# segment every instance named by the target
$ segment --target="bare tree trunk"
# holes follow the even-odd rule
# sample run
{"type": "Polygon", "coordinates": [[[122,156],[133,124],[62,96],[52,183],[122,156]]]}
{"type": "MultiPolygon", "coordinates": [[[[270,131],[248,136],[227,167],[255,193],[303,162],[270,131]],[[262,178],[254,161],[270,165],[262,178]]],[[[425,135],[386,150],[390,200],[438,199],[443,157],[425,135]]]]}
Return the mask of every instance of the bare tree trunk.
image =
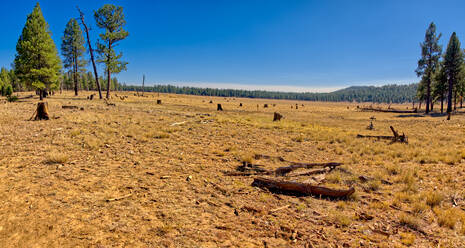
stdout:
{"type": "Polygon", "coordinates": [[[443,112],[444,98],[444,97],[445,96],[441,96],[441,115],[443,112]]]}
{"type": "Polygon", "coordinates": [[[451,113],[452,111],[452,104],[453,88],[453,84],[454,80],[453,78],[449,78],[448,96],[447,103],[447,113],[451,113]]]}
{"type": "Polygon", "coordinates": [[[39,95],[41,102],[43,99],[43,94],[44,96],[43,91],[41,88],[39,91],[39,95]]]}
{"type": "MultiPolygon", "coordinates": [[[[111,77],[111,72],[109,67],[107,64],[107,76],[108,74],[107,78],[108,82],[107,80],[107,91],[106,98],[109,99],[110,97],[110,93],[111,77]]],[[[111,42],[109,40],[108,44],[109,46],[108,48],[110,52],[111,50],[111,42]]],[[[107,60],[108,65],[110,61],[110,55],[108,55],[107,60]]]]}
{"type": "Polygon", "coordinates": [[[81,11],[78,6],[77,9],[80,14],[80,18],[81,22],[84,27],[86,33],[88,46],[91,59],[93,67],[96,83],[99,94],[99,98],[102,99],[104,99],[103,98],[99,81],[97,69],[94,57],[89,34],[87,25],[86,24],[84,20],[84,15],[82,11],[81,11]]]}
{"type": "Polygon", "coordinates": [[[78,96],[78,88],[77,71],[78,71],[77,68],[77,63],[76,56],[74,56],[73,61],[73,68],[74,86],[75,96],[78,96]]]}
{"type": "Polygon", "coordinates": [[[431,101],[430,104],[431,105],[431,109],[429,110],[433,111],[434,101],[431,101]]]}
{"type": "Polygon", "coordinates": [[[425,101],[426,106],[425,111],[426,114],[428,114],[430,110],[430,105],[429,107],[430,101],[431,90],[430,87],[430,81],[428,78],[427,83],[427,93],[425,101]]]}

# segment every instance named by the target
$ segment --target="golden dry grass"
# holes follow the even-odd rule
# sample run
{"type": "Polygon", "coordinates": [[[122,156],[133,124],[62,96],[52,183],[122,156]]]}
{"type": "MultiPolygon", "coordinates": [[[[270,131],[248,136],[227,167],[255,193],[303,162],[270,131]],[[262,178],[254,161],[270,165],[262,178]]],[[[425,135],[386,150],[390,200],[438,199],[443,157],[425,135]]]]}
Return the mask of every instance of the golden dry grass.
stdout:
{"type": "MultiPolygon", "coordinates": [[[[465,205],[464,148],[465,116],[461,112],[448,121],[442,116],[419,116],[403,114],[358,112],[355,103],[299,102],[299,109],[291,108],[297,101],[207,97],[146,93],[146,97],[138,97],[128,92],[115,93],[129,96],[125,101],[115,96],[112,101],[117,106],[107,106],[103,100],[85,100],[89,92],[81,92],[82,96],[73,97],[71,91],[47,98],[52,119],[48,121],[29,121],[38,99],[30,99],[0,104],[0,215],[0,244],[5,247],[249,247],[302,247],[307,244],[319,247],[351,246],[396,247],[407,245],[418,247],[465,247],[465,205]],[[280,156],[290,161],[307,162],[344,162],[343,168],[324,175],[286,178],[338,188],[356,187],[356,194],[344,201],[274,194],[251,186],[254,177],[224,176],[223,171],[233,171],[243,161],[264,165],[269,170],[288,164],[276,159],[255,159],[256,154],[280,156]],[[355,138],[357,134],[390,135],[389,125],[409,136],[409,144],[355,138]],[[280,122],[272,122],[275,110],[286,117],[280,122]],[[85,110],[62,109],[61,105],[77,105],[85,110]],[[366,130],[371,116],[375,116],[374,130],[366,130]],[[221,103],[225,111],[216,112],[216,103],[221,103]],[[374,180],[361,181],[360,175],[374,180]],[[161,99],[164,104],[156,105],[156,99],[161,99]]],[[[405,109],[408,105],[391,106],[405,109]]]]}

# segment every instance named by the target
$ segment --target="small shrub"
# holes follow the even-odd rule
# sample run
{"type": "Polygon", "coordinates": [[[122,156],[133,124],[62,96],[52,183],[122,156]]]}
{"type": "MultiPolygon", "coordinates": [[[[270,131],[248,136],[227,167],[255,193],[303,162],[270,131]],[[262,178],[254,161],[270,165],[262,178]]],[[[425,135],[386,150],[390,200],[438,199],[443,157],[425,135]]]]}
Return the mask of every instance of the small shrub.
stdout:
{"type": "Polygon", "coordinates": [[[402,213],[399,218],[399,220],[400,224],[405,226],[413,230],[418,230],[420,225],[419,221],[416,217],[403,213],[402,213]]]}
{"type": "Polygon", "coordinates": [[[11,96],[7,96],[7,101],[10,102],[15,102],[19,100],[17,96],[9,95],[11,96]]]}
{"type": "Polygon", "coordinates": [[[53,153],[49,153],[46,157],[46,163],[49,164],[63,164],[67,162],[68,161],[68,157],[67,155],[62,153],[52,152],[53,153]]]}
{"type": "Polygon", "coordinates": [[[442,210],[438,207],[434,207],[436,208],[433,208],[433,212],[436,214],[437,218],[438,225],[442,227],[447,227],[451,229],[454,229],[455,225],[458,220],[459,214],[455,208],[451,208],[446,210],[442,210]]]}
{"type": "Polygon", "coordinates": [[[440,205],[440,204],[443,200],[444,199],[444,195],[440,192],[434,191],[429,191],[424,194],[424,196],[426,199],[426,204],[430,206],[430,207],[434,207],[440,205]]]}
{"type": "Polygon", "coordinates": [[[404,245],[408,246],[412,246],[414,244],[415,238],[416,238],[414,234],[410,233],[404,233],[400,232],[401,239],[401,243],[404,245]]]}

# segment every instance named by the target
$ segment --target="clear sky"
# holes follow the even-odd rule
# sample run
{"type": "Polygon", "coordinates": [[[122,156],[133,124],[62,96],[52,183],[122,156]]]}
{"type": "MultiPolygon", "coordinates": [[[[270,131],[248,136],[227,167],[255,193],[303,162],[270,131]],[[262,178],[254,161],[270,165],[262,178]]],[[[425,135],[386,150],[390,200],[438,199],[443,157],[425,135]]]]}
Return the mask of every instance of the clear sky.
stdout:
{"type": "MultiPolygon", "coordinates": [[[[147,84],[160,83],[175,83],[181,85],[240,88],[278,89],[292,91],[325,91],[352,85],[377,85],[391,83],[410,83],[418,81],[414,72],[420,53],[419,43],[424,39],[425,30],[432,20],[442,34],[441,43],[446,45],[452,32],[456,31],[459,39],[465,39],[465,1],[372,1],[354,1],[242,0],[188,0],[184,1],[168,0],[138,0],[114,1],[86,0],[74,1],[42,0],[40,4],[58,49],[67,20],[79,17],[75,7],[79,4],[92,28],[92,36],[94,43],[100,31],[95,25],[92,12],[107,2],[124,7],[129,37],[121,42],[116,50],[124,52],[123,59],[129,62],[127,71],[117,75],[119,81],[131,84],[141,84],[142,74],[146,75],[147,84]]],[[[16,44],[27,17],[37,1],[16,0],[2,2],[0,50],[0,65],[9,67],[14,58],[16,44]]]]}

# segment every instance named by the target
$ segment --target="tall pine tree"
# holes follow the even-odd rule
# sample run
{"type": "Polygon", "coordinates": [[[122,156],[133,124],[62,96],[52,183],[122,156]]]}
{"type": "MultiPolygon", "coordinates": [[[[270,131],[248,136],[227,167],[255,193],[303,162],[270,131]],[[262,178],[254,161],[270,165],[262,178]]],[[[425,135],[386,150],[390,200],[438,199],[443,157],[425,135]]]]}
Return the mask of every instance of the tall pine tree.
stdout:
{"type": "Polygon", "coordinates": [[[17,54],[16,54],[14,63],[15,65],[15,74],[19,80],[25,82],[27,86],[32,87],[38,91],[40,95],[40,99],[43,100],[43,96],[47,89],[55,89],[58,85],[59,75],[61,68],[61,62],[55,45],[51,37],[51,32],[49,31],[49,27],[43,16],[39,3],[37,3],[31,14],[27,18],[26,24],[18,41],[16,47],[17,54]]]}
{"type": "Polygon", "coordinates": [[[118,73],[126,69],[127,62],[121,61],[122,53],[117,56],[114,48],[116,43],[126,38],[129,33],[122,28],[126,23],[123,12],[123,8],[121,7],[110,4],[106,4],[95,12],[94,15],[98,27],[105,29],[105,33],[99,35],[102,41],[97,43],[99,55],[98,62],[105,64],[107,75],[107,91],[106,98],[110,98],[111,78],[111,73],[118,73]]]}
{"type": "Polygon", "coordinates": [[[72,70],[73,77],[74,81],[74,86],[75,96],[78,96],[78,82],[79,72],[84,69],[87,62],[83,57],[84,52],[85,54],[84,40],[81,29],[77,21],[72,17],[67,24],[62,39],[61,50],[64,57],[64,67],[72,70]]]}
{"type": "Polygon", "coordinates": [[[433,75],[438,65],[441,54],[442,48],[438,43],[438,42],[442,34],[436,35],[436,27],[434,23],[431,23],[426,31],[425,36],[424,42],[420,43],[421,51],[422,56],[418,62],[418,67],[416,70],[417,75],[422,77],[422,81],[424,84],[425,88],[426,113],[429,113],[430,109],[431,97],[431,87],[432,83],[433,75]]]}
{"type": "Polygon", "coordinates": [[[450,38],[444,58],[444,71],[448,81],[448,98],[447,113],[452,113],[452,108],[453,92],[455,87],[458,82],[459,76],[463,61],[463,56],[459,40],[455,32],[454,31],[450,38]]]}

